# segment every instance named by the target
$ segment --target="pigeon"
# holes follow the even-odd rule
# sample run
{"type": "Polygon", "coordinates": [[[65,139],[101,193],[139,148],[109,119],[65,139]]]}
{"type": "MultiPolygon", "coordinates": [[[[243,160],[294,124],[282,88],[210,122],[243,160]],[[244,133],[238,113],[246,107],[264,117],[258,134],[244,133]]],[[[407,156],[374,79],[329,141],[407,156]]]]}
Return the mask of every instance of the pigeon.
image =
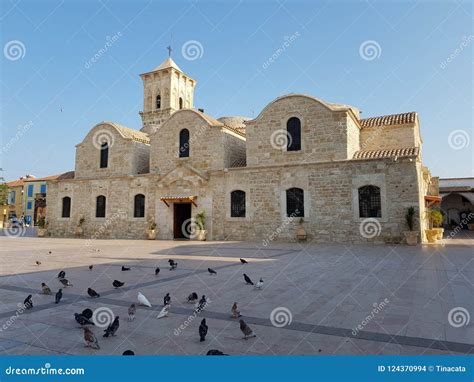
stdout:
{"type": "Polygon", "coordinates": [[[32,294],[28,295],[26,299],[24,300],[24,304],[23,304],[25,308],[25,309],[29,309],[33,308],[32,295],[30,295],[32,294]]]}
{"type": "Polygon", "coordinates": [[[134,303],[132,303],[130,307],[128,309],[128,317],[129,321],[133,321],[135,317],[136,311],[136,307],[134,303]]]}
{"type": "Polygon", "coordinates": [[[75,313],[74,314],[75,319],[81,326],[90,325],[95,325],[94,322],[90,321],[88,318],[81,314],[75,313]]]}
{"type": "Polygon", "coordinates": [[[70,287],[74,286],[69,282],[70,281],[64,278],[62,278],[58,281],[65,287],[69,287],[72,286],[70,287]]]}
{"type": "Polygon", "coordinates": [[[88,327],[84,327],[84,339],[87,347],[90,347],[96,349],[100,349],[100,347],[98,343],[98,341],[94,334],[88,327]]]}
{"type": "Polygon", "coordinates": [[[142,305],[149,307],[152,307],[151,303],[149,301],[143,294],[139,292],[137,296],[138,302],[142,305]]]}
{"type": "Polygon", "coordinates": [[[59,303],[61,299],[63,294],[62,293],[62,289],[59,289],[55,296],[55,303],[57,304],[59,303]]]}
{"type": "Polygon", "coordinates": [[[208,268],[208,273],[209,271],[210,275],[214,275],[213,274],[217,275],[217,272],[214,270],[210,268],[208,268]]]}
{"type": "Polygon", "coordinates": [[[208,302],[206,297],[204,294],[201,299],[199,301],[196,308],[196,311],[200,312],[201,311],[205,308],[208,302]]]}
{"type": "Polygon", "coordinates": [[[99,294],[93,289],[89,287],[87,290],[88,295],[93,298],[97,298],[100,297],[100,294],[99,294]]]}
{"type": "Polygon", "coordinates": [[[263,287],[263,285],[264,283],[262,278],[260,278],[260,280],[256,283],[255,288],[258,289],[262,289],[263,287]]]}
{"type": "Polygon", "coordinates": [[[252,337],[256,337],[251,328],[241,319],[239,322],[240,322],[240,329],[244,335],[244,339],[247,339],[252,337]]]}
{"type": "Polygon", "coordinates": [[[91,309],[87,308],[86,309],[85,308],[81,314],[83,316],[90,320],[91,319],[93,315],[93,311],[91,309]]]}
{"type": "Polygon", "coordinates": [[[42,291],[42,293],[46,295],[50,295],[52,293],[50,288],[44,283],[41,283],[42,291]]]}
{"type": "Polygon", "coordinates": [[[122,266],[121,270],[124,271],[128,271],[132,268],[128,267],[122,266]]]}
{"type": "Polygon", "coordinates": [[[171,298],[169,293],[167,293],[164,298],[163,301],[163,305],[169,305],[171,302],[171,298]]]}
{"type": "Polygon", "coordinates": [[[177,268],[178,264],[178,263],[171,259],[168,260],[170,267],[170,271],[175,270],[177,268]]]}
{"type": "Polygon", "coordinates": [[[171,305],[165,305],[160,312],[157,317],[157,319],[162,319],[160,318],[166,317],[168,316],[171,305]]]}
{"type": "Polygon", "coordinates": [[[204,318],[201,322],[200,327],[199,325],[199,330],[200,342],[204,342],[208,331],[208,327],[206,323],[206,319],[204,318]]]}
{"type": "Polygon", "coordinates": [[[62,270],[58,273],[57,278],[61,279],[65,277],[66,273],[64,270],[62,270]]]}
{"type": "Polygon", "coordinates": [[[210,349],[206,354],[206,356],[226,356],[229,354],[226,354],[219,350],[215,349],[210,349]]]}
{"type": "Polygon", "coordinates": [[[36,265],[39,266],[41,265],[41,262],[40,261],[36,261],[36,265]]]}
{"type": "Polygon", "coordinates": [[[89,267],[89,270],[91,270],[93,269],[93,265],[89,265],[88,269],[89,267]]]}
{"type": "Polygon", "coordinates": [[[198,296],[196,292],[193,292],[188,296],[187,301],[190,303],[194,303],[198,300],[198,296]]]}
{"type": "Polygon", "coordinates": [[[243,274],[244,278],[245,281],[247,285],[254,285],[254,284],[250,278],[245,274],[243,274]]]}
{"type": "Polygon", "coordinates": [[[123,286],[125,283],[118,280],[114,280],[113,283],[114,288],[118,288],[123,286]]]}
{"type": "Polygon", "coordinates": [[[160,268],[158,266],[155,270],[155,275],[156,277],[159,273],[160,272],[160,268]]]}
{"type": "Polygon", "coordinates": [[[116,333],[119,327],[119,316],[116,316],[113,322],[104,330],[105,334],[104,333],[103,337],[115,336],[116,333]]]}
{"type": "Polygon", "coordinates": [[[243,264],[248,264],[248,261],[244,260],[246,259],[240,258],[240,262],[243,264]]]}
{"type": "Polygon", "coordinates": [[[122,355],[125,356],[133,356],[136,354],[131,350],[127,350],[123,352],[122,355]]]}
{"type": "Polygon", "coordinates": [[[237,318],[241,317],[240,311],[238,309],[237,302],[234,302],[231,309],[232,314],[232,318],[236,319],[237,318]]]}

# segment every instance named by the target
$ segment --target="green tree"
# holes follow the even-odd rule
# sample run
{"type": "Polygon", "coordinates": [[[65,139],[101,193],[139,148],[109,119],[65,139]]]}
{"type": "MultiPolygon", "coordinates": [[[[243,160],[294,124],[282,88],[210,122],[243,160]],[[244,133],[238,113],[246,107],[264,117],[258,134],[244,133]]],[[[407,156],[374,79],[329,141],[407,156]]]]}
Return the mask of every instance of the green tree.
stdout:
{"type": "MultiPolygon", "coordinates": [[[[7,204],[8,196],[8,187],[6,183],[5,182],[4,177],[0,175],[0,205],[5,205],[7,204]]],[[[0,169],[3,173],[3,169],[1,167],[0,169]]]]}

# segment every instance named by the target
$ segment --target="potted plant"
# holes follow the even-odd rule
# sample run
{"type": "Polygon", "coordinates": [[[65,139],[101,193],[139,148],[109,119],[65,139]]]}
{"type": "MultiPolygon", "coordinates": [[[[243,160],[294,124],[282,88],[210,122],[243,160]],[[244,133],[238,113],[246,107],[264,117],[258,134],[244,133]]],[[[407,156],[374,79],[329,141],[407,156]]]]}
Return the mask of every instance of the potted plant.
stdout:
{"type": "Polygon", "coordinates": [[[426,237],[428,242],[431,243],[435,243],[437,239],[438,234],[438,230],[433,228],[435,224],[433,219],[436,219],[437,214],[433,214],[434,209],[432,211],[431,209],[427,211],[429,226],[429,228],[425,230],[426,237]]]}
{"type": "Polygon", "coordinates": [[[306,241],[307,239],[307,234],[305,229],[303,226],[304,220],[305,219],[301,218],[299,220],[300,227],[297,229],[296,233],[296,237],[298,241],[306,241]]]}
{"type": "Polygon", "coordinates": [[[83,234],[83,227],[82,227],[85,221],[85,218],[82,216],[81,216],[75,229],[75,234],[77,237],[81,237],[83,234]]]}
{"type": "Polygon", "coordinates": [[[415,209],[413,206],[408,208],[405,217],[406,222],[409,229],[409,231],[405,231],[403,232],[405,237],[406,243],[409,245],[417,245],[418,241],[418,232],[414,231],[415,215],[415,209]]]}
{"type": "Polygon", "coordinates": [[[195,223],[197,227],[196,238],[200,241],[206,241],[208,232],[205,228],[205,213],[206,212],[202,211],[196,215],[195,218],[195,223]]]}
{"type": "Polygon", "coordinates": [[[48,224],[45,218],[46,217],[40,217],[37,223],[38,226],[37,231],[37,236],[39,237],[43,237],[45,236],[48,224]]]}
{"type": "Polygon", "coordinates": [[[155,221],[150,219],[149,224],[147,231],[147,236],[148,240],[155,240],[157,235],[157,231],[156,229],[157,225],[155,221]]]}
{"type": "Polygon", "coordinates": [[[436,232],[436,240],[442,240],[443,238],[444,228],[442,228],[444,217],[441,211],[439,210],[434,209],[430,211],[430,216],[433,224],[433,228],[436,232]]]}

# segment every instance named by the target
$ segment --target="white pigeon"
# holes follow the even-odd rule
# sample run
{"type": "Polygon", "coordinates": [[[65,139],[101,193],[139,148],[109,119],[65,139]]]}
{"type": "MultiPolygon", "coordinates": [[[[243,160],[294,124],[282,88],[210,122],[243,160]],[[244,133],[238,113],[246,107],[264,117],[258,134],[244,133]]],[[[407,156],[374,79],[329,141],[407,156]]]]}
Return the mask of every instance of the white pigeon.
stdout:
{"type": "Polygon", "coordinates": [[[151,303],[149,301],[143,294],[139,292],[137,296],[138,301],[140,304],[148,307],[152,307],[151,303]]]}
{"type": "Polygon", "coordinates": [[[168,316],[171,305],[169,304],[167,305],[165,305],[160,312],[157,317],[157,319],[162,319],[160,318],[166,317],[168,316]]]}
{"type": "Polygon", "coordinates": [[[263,287],[263,285],[264,283],[262,278],[260,278],[260,280],[256,283],[254,287],[257,289],[262,289],[263,287]]]}

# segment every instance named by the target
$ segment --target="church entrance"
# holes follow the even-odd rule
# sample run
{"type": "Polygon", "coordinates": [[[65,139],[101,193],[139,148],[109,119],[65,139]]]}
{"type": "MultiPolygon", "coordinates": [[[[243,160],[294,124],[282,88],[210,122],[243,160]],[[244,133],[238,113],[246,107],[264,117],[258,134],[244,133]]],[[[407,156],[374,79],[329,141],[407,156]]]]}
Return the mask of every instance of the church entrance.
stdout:
{"type": "Polygon", "coordinates": [[[185,228],[190,225],[189,222],[191,218],[191,203],[174,203],[174,224],[173,229],[174,235],[174,239],[189,239],[190,232],[185,228]]]}

